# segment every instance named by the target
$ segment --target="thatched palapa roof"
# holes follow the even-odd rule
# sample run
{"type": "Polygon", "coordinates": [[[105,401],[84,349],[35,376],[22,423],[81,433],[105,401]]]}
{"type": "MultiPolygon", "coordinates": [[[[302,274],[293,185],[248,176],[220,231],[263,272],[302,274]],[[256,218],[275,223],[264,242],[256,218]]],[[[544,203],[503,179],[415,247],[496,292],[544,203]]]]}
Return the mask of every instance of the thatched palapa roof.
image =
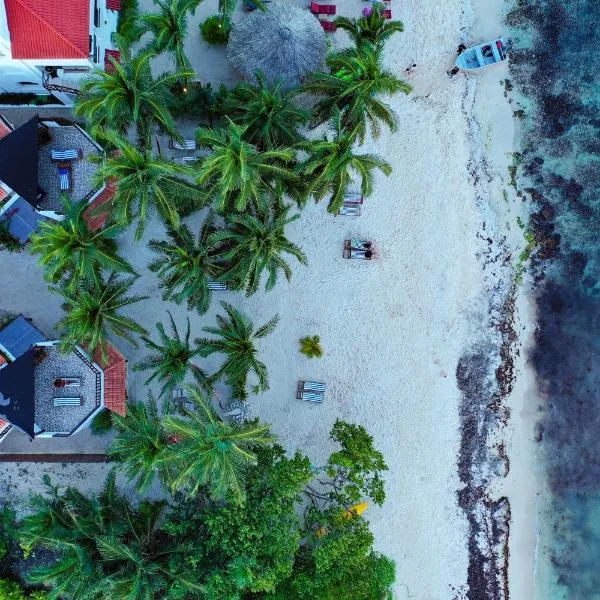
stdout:
{"type": "Polygon", "coordinates": [[[235,25],[230,35],[228,46],[228,57],[231,64],[245,80],[254,82],[256,70],[262,71],[268,83],[272,85],[279,81],[284,89],[298,87],[308,74],[319,69],[323,66],[327,51],[326,36],[316,17],[308,10],[292,5],[274,2],[267,5],[267,11],[254,10],[235,25]]]}

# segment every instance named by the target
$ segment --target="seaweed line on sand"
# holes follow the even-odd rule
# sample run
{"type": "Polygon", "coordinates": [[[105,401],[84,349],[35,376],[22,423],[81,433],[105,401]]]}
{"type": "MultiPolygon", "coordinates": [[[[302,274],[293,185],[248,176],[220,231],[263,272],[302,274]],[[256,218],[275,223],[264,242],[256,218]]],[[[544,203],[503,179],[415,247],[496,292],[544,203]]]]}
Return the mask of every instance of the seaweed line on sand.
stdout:
{"type": "Polygon", "coordinates": [[[511,510],[508,498],[493,499],[490,495],[490,484],[508,474],[509,464],[503,437],[510,415],[506,400],[512,389],[515,377],[514,359],[518,351],[518,336],[515,325],[516,313],[515,308],[517,291],[510,251],[505,236],[499,233],[495,216],[488,202],[490,177],[481,139],[481,131],[472,111],[477,89],[476,83],[468,81],[462,106],[467,120],[471,147],[471,155],[468,168],[475,190],[475,200],[482,216],[482,228],[479,236],[481,243],[480,258],[485,279],[484,308],[478,318],[482,325],[480,337],[461,355],[456,370],[457,384],[461,393],[459,408],[461,425],[461,437],[458,458],[458,472],[463,487],[457,491],[459,505],[466,517],[469,531],[468,546],[469,561],[467,577],[468,590],[460,598],[466,600],[509,600],[508,576],[509,542],[511,510]]]}

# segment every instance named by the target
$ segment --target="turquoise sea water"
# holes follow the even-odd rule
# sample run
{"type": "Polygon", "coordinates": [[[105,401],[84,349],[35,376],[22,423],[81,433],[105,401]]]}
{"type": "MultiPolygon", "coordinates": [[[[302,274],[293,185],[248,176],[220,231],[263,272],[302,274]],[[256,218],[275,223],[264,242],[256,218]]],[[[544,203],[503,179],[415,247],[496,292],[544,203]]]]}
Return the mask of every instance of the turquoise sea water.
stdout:
{"type": "Polygon", "coordinates": [[[512,77],[537,109],[526,115],[524,142],[524,184],[536,202],[532,225],[539,244],[538,257],[533,263],[538,285],[538,332],[532,358],[545,399],[541,407],[538,438],[549,491],[541,497],[539,518],[542,527],[537,560],[538,600],[600,600],[600,0],[519,0],[508,16],[515,46],[511,59],[512,77]]]}

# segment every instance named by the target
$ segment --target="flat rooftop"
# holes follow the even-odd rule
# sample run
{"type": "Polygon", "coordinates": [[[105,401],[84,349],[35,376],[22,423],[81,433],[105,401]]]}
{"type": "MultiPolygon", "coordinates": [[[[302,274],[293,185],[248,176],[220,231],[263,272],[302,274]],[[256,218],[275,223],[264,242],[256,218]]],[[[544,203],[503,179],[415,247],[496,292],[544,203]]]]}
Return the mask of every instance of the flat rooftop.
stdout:
{"type": "MultiPolygon", "coordinates": [[[[52,150],[75,150],[80,152],[81,158],[71,161],[72,174],[71,178],[72,186],[69,192],[70,197],[76,201],[80,201],[90,195],[98,188],[93,185],[93,178],[99,165],[88,160],[92,156],[99,156],[101,152],[98,146],[90,139],[76,125],[63,125],[54,127],[47,127],[52,140],[47,143],[39,145],[38,156],[38,184],[46,193],[39,205],[40,210],[53,210],[62,213],[62,204],[60,200],[60,188],[57,162],[52,160],[51,155],[52,150]]],[[[41,118],[40,124],[48,122],[41,118]]]]}
{"type": "Polygon", "coordinates": [[[45,431],[57,433],[71,433],[100,406],[101,398],[101,371],[97,366],[90,362],[83,352],[77,349],[66,355],[62,353],[54,346],[45,347],[49,354],[40,364],[36,365],[34,373],[35,385],[35,423],[45,431]],[[55,406],[53,400],[58,397],[81,398],[81,405],[55,406]],[[77,381],[76,385],[61,387],[55,385],[56,379],[72,378],[77,381]]]}

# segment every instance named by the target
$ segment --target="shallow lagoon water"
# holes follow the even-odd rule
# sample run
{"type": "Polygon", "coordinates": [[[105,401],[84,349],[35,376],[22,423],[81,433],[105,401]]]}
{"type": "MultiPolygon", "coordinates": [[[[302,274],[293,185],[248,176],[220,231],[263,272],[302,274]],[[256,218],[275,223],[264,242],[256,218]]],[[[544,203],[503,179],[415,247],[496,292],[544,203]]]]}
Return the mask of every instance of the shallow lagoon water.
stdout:
{"type": "Polygon", "coordinates": [[[542,528],[537,550],[537,598],[547,600],[600,600],[600,414],[600,2],[596,0],[518,0],[508,16],[514,44],[511,60],[511,74],[535,108],[524,117],[523,185],[536,202],[531,225],[539,245],[534,267],[537,280],[538,331],[532,356],[542,396],[537,437],[547,480],[541,483],[540,520],[542,528]]]}

